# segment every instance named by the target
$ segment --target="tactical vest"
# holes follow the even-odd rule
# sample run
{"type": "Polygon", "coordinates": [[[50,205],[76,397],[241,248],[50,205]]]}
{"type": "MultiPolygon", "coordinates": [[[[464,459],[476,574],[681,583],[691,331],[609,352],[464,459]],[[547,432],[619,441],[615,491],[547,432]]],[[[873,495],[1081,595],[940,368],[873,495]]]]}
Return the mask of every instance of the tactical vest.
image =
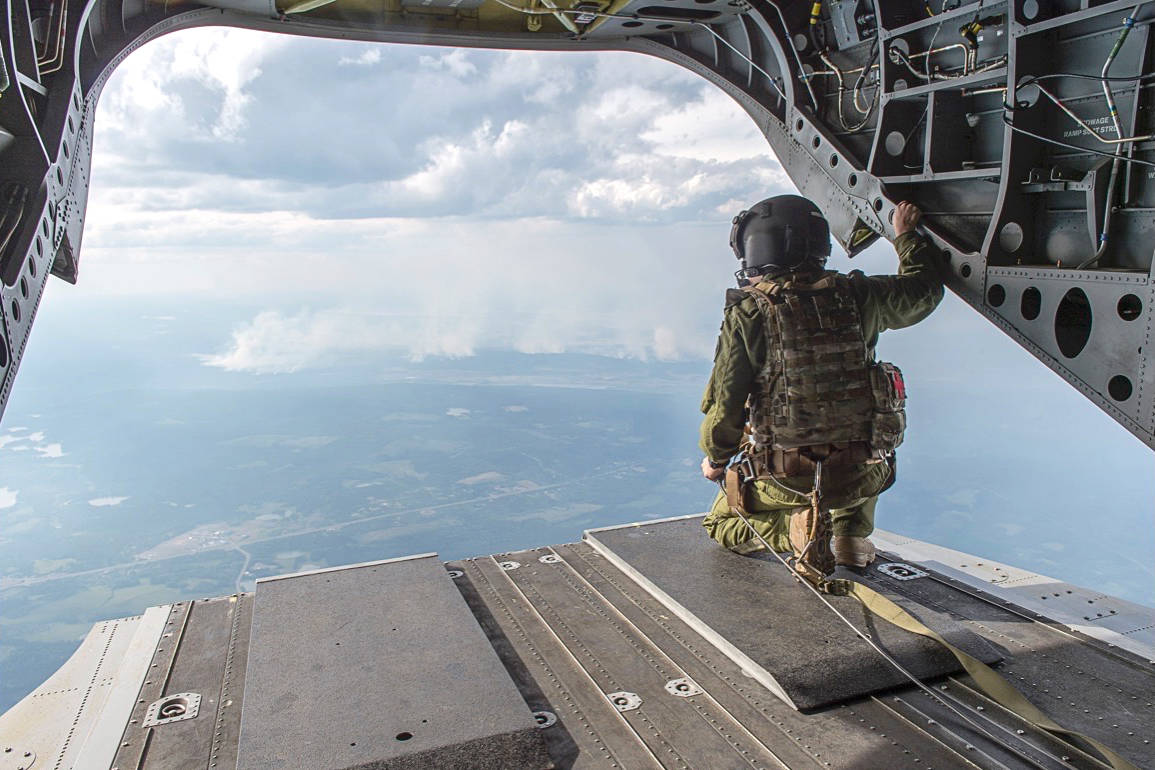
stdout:
{"type": "Polygon", "coordinates": [[[794,277],[763,290],[753,286],[742,289],[757,301],[765,323],[769,355],[750,396],[749,427],[754,454],[766,454],[771,450],[839,449],[846,462],[863,462],[891,451],[901,444],[905,427],[905,392],[900,371],[891,364],[875,363],[866,345],[860,311],[848,277],[829,270],[812,282],[808,277],[794,277]]]}

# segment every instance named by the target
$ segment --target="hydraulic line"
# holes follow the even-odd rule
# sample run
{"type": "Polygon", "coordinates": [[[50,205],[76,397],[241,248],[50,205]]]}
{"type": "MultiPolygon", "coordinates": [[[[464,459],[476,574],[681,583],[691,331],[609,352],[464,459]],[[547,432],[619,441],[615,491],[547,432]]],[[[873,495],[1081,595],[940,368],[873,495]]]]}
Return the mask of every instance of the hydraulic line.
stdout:
{"type": "Polygon", "coordinates": [[[1104,138],[1075,113],[1059,98],[1036,82],[1032,83],[1039,91],[1053,102],[1076,123],[1093,137],[1102,143],[1110,145],[1114,145],[1155,139],[1155,134],[1129,137],[1121,137],[1113,139],[1104,138]]]}
{"type": "Polygon", "coordinates": [[[911,73],[928,82],[935,80],[942,81],[956,79],[972,75],[981,74],[1003,66],[1006,62],[1006,55],[996,58],[979,67],[976,60],[969,55],[970,51],[962,44],[954,44],[931,51],[915,54],[906,54],[896,48],[890,48],[890,57],[893,62],[903,64],[911,73]],[[937,71],[931,72],[929,66],[929,55],[941,51],[949,50],[954,48],[963,48],[965,52],[963,69],[962,73],[944,73],[937,71]],[[914,67],[912,60],[917,57],[924,57],[924,71],[920,71],[914,67]]]}
{"type": "MultiPolygon", "coordinates": [[[[1139,3],[1123,21],[1123,27],[1104,64],[1100,75],[1102,88],[1117,139],[1123,140],[1123,133],[1112,91],[1108,79],[1110,68],[1125,42],[1135,22],[1135,17],[1143,4],[1139,3]]],[[[1107,185],[1107,194],[1102,228],[1098,238],[1098,245],[1093,255],[1078,265],[1075,269],[1084,269],[1097,262],[1105,252],[1108,244],[1110,225],[1113,218],[1118,173],[1121,166],[1123,144],[1119,143],[1116,148],[1107,185]]],[[[1134,145],[1128,142],[1128,159],[1132,158],[1134,145]]]]}
{"type": "MultiPolygon", "coordinates": [[[[862,121],[853,127],[846,122],[844,111],[844,95],[846,91],[843,74],[829,58],[825,52],[821,52],[820,56],[825,65],[838,77],[838,89],[836,101],[838,119],[844,130],[851,132],[859,130],[866,125],[872,115],[878,100],[878,87],[875,85],[875,96],[868,108],[864,109],[859,107],[857,98],[854,99],[856,109],[865,116],[862,121]]],[[[860,75],[855,87],[856,95],[862,81],[871,67],[862,67],[860,71],[860,75]]]]}
{"type": "MultiPolygon", "coordinates": [[[[907,55],[910,60],[928,57],[932,55],[956,48],[966,48],[962,43],[956,43],[934,49],[929,51],[912,54],[907,55]]],[[[875,71],[878,67],[878,63],[842,70],[841,75],[847,76],[856,74],[867,68],[875,71]]],[[[806,77],[812,78],[822,76],[835,76],[839,73],[834,70],[818,70],[808,74],[806,77]]],[[[921,73],[915,71],[915,74],[925,78],[921,73]]],[[[1155,72],[1150,76],[1155,78],[1155,72]]]]}
{"type": "Polygon", "coordinates": [[[916,58],[925,58],[924,66],[929,72],[929,57],[934,54],[940,53],[957,48],[961,48],[966,52],[966,46],[961,43],[954,43],[920,53],[909,54],[908,58],[912,60],[916,58]]]}
{"type": "Polygon", "coordinates": [[[878,63],[880,52],[879,42],[876,36],[873,42],[871,53],[866,66],[862,68],[852,90],[852,97],[855,108],[865,117],[851,130],[856,131],[864,127],[870,118],[880,100],[881,84],[878,79],[881,70],[875,71],[872,66],[878,63]],[[873,71],[875,75],[874,91],[871,103],[865,109],[859,102],[859,96],[867,78],[873,71]]]}
{"type": "Polygon", "coordinates": [[[780,21],[785,38],[785,47],[791,51],[795,60],[799,77],[808,93],[815,115],[819,112],[819,105],[812,87],[806,76],[802,61],[797,49],[791,42],[790,28],[786,21],[779,5],[773,0],[762,0],[768,5],[774,9],[780,21]]]}
{"type": "Polygon", "coordinates": [[[718,41],[722,43],[733,52],[755,69],[767,78],[770,84],[785,103],[787,97],[782,89],[778,84],[777,80],[749,57],[732,44],[725,38],[716,32],[710,25],[700,21],[691,21],[690,24],[704,29],[718,41]]]}
{"type": "Polygon", "coordinates": [[[1061,78],[1068,78],[1090,80],[1102,82],[1135,82],[1155,79],[1155,72],[1136,75],[1122,76],[1099,76],[1082,73],[1067,73],[1061,72],[1030,76],[1021,81],[1019,88],[1040,81],[1061,78]]]}
{"type": "MultiPolygon", "coordinates": [[[[860,104],[859,99],[862,88],[871,70],[869,67],[864,67],[855,82],[852,92],[852,98],[855,108],[868,119],[873,110],[878,98],[880,88],[878,82],[875,83],[874,94],[871,105],[864,107],[860,104]]],[[[876,39],[871,58],[872,63],[877,59],[878,53],[878,45],[876,39]]]]}
{"type": "Polygon", "coordinates": [[[68,0],[59,0],[59,7],[55,36],[55,42],[52,55],[43,59],[37,59],[37,69],[41,76],[54,73],[62,68],[65,60],[65,32],[68,8],[68,0]]]}
{"type": "MultiPolygon", "coordinates": [[[[1007,116],[1007,111],[1011,109],[1008,105],[1004,105],[1005,109],[1002,117],[1004,124],[1014,132],[1027,136],[1034,139],[1083,154],[1092,154],[1115,159],[1116,154],[1102,151],[1061,141],[1053,138],[1041,135],[1015,125],[1007,116]]],[[[1147,161],[1134,158],[1122,157],[1120,162],[1155,168],[1155,162],[1147,161]]]]}

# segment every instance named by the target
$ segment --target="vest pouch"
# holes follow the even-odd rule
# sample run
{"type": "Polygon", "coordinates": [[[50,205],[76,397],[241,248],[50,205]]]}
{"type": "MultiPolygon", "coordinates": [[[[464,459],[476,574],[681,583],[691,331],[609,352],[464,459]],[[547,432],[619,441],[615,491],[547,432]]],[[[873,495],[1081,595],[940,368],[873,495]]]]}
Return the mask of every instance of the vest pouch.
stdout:
{"type": "Polygon", "coordinates": [[[906,424],[905,406],[906,400],[906,391],[902,374],[898,367],[886,362],[879,362],[871,365],[870,372],[873,400],[873,410],[871,424],[871,444],[873,449],[890,452],[896,449],[903,441],[906,424]]]}

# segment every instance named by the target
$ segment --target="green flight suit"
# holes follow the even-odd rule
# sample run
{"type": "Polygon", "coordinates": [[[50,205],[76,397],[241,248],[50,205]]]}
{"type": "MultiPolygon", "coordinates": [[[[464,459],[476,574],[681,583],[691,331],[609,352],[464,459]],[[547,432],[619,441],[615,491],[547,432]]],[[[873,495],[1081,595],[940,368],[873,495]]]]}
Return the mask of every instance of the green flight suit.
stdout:
{"type": "MultiPolygon", "coordinates": [[[[746,420],[746,402],[769,355],[764,321],[755,299],[745,296],[727,305],[715,355],[714,367],[700,407],[705,416],[702,424],[700,445],[707,458],[716,463],[728,460],[738,453],[746,420]]],[[[918,233],[905,233],[894,240],[900,264],[897,276],[867,276],[857,270],[848,274],[861,314],[864,338],[872,360],[880,332],[911,326],[928,316],[943,298],[943,282],[939,250],[918,233]]],[[[885,462],[825,469],[822,481],[823,502],[832,510],[833,535],[865,537],[873,532],[876,499],[890,479],[891,467],[885,462]]],[[[776,480],[753,481],[746,496],[749,519],[762,536],[778,551],[789,552],[788,532],[789,514],[808,506],[813,476],[797,476],[776,480]]],[[[710,535],[724,546],[740,552],[756,550],[762,546],[730,509],[720,491],[703,523],[710,535]]],[[[763,279],[771,283],[784,275],[780,274],[763,279]]]]}

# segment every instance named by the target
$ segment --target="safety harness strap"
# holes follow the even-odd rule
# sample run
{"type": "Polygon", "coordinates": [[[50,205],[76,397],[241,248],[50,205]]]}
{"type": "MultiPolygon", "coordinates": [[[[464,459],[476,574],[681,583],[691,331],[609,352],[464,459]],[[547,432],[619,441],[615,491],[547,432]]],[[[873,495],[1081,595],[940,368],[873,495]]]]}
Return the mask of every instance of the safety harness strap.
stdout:
{"type": "MultiPolygon", "coordinates": [[[[891,600],[863,584],[847,579],[827,579],[812,589],[825,594],[854,596],[869,611],[900,628],[936,641],[952,653],[983,692],[1002,706],[1033,725],[1055,735],[1072,737],[1086,742],[1101,754],[1114,770],[1139,770],[1137,766],[1099,741],[1076,731],[1064,728],[1040,710],[992,668],[947,641],[942,636],[919,621],[891,600]]],[[[734,508],[735,511],[757,541],[767,548],[772,547],[754,527],[745,514],[744,508],[734,508]]],[[[732,474],[736,482],[739,473],[728,469],[725,486],[728,498],[732,474]]],[[[824,604],[849,624],[849,621],[823,598],[824,604]]],[[[797,570],[779,555],[779,560],[798,574],[797,570]]],[[[898,665],[876,646],[877,650],[894,663],[898,665]]]]}
{"type": "Polygon", "coordinates": [[[992,668],[945,640],[942,636],[919,621],[891,600],[863,584],[848,580],[828,580],[828,593],[851,595],[858,599],[864,607],[876,615],[905,630],[937,641],[953,654],[983,692],[1005,708],[1037,727],[1054,734],[1070,736],[1082,740],[1094,747],[1115,770],[1139,770],[1135,765],[1100,742],[1081,733],[1062,727],[1040,710],[992,668]]]}
{"type": "Polygon", "coordinates": [[[744,481],[736,466],[731,465],[726,470],[723,488],[730,510],[739,512],[745,516],[746,510],[744,496],[745,486],[744,481]]]}

